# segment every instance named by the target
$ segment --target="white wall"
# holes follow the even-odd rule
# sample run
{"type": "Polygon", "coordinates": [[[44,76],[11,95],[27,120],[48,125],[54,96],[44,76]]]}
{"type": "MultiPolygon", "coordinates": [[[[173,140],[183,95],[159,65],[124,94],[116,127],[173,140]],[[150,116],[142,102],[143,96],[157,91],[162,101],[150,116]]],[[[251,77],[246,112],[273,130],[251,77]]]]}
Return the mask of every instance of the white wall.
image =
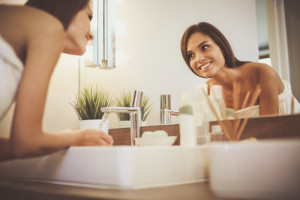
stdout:
{"type": "MultiPolygon", "coordinates": [[[[160,94],[172,94],[172,109],[178,109],[181,94],[185,92],[193,92],[195,84],[201,83],[207,80],[195,76],[187,67],[181,55],[180,48],[181,36],[187,27],[201,21],[207,21],[218,27],[228,39],[237,57],[242,60],[258,61],[257,29],[256,23],[255,0],[162,0],[124,0],[117,12],[117,19],[125,24],[125,32],[117,36],[117,49],[125,55],[126,59],[118,65],[116,69],[108,71],[80,66],[80,75],[78,70],[78,57],[63,54],[60,59],[52,78],[49,90],[44,120],[44,129],[50,131],[55,131],[68,128],[77,129],[77,117],[69,103],[78,89],[78,75],[81,76],[81,84],[97,84],[105,89],[111,91],[112,95],[119,95],[123,90],[132,89],[138,89],[151,96],[154,103],[153,109],[147,120],[148,125],[159,124],[159,118],[160,94]]],[[[11,116],[7,116],[5,120],[0,123],[0,134],[5,136],[9,133],[11,116]]],[[[111,118],[111,128],[115,126],[117,118],[114,114],[111,118]]],[[[172,122],[177,123],[176,116],[172,122]]],[[[117,57],[117,63],[121,59],[117,57]]]]}
{"type": "Polygon", "coordinates": [[[66,54],[62,54],[60,58],[57,66],[55,70],[51,79],[48,94],[44,116],[43,125],[44,129],[50,131],[56,131],[65,129],[69,128],[75,130],[73,129],[77,129],[78,124],[78,120],[77,116],[70,103],[74,99],[75,95],[78,91],[79,81],[79,57],[66,54]]]}

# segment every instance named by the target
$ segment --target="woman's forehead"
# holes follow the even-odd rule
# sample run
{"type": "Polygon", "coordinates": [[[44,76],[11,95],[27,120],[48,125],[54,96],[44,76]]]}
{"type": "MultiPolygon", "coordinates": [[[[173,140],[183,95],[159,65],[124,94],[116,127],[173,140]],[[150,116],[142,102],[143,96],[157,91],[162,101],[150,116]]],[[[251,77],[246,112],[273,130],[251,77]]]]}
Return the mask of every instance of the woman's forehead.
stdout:
{"type": "Polygon", "coordinates": [[[196,32],[192,34],[191,35],[188,40],[187,45],[187,46],[197,43],[203,43],[201,42],[206,41],[213,42],[212,38],[209,36],[205,34],[198,32],[196,32]]]}
{"type": "Polygon", "coordinates": [[[209,40],[207,39],[212,40],[212,38],[208,35],[201,32],[195,32],[191,34],[189,38],[189,40],[192,38],[200,40],[209,40]]]}

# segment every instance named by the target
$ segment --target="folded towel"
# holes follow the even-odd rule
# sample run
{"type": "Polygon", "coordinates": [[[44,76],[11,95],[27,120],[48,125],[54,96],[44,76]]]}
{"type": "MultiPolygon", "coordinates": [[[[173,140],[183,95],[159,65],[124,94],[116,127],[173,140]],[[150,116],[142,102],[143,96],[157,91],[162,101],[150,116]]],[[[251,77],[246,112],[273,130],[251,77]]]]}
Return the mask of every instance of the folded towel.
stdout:
{"type": "Polygon", "coordinates": [[[24,67],[21,61],[17,56],[13,48],[0,36],[0,103],[0,121],[9,109],[15,99],[19,83],[23,70],[24,67]]]}

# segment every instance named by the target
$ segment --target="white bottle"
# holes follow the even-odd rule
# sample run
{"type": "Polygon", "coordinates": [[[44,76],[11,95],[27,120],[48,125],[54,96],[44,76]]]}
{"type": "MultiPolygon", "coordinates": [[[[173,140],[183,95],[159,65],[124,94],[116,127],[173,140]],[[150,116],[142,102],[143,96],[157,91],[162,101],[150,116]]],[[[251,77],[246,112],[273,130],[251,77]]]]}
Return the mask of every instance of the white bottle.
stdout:
{"type": "Polygon", "coordinates": [[[214,141],[224,141],[225,139],[225,138],[224,134],[220,125],[213,125],[212,128],[211,135],[214,139],[214,141]]]}
{"type": "Polygon", "coordinates": [[[180,145],[185,146],[193,146],[197,144],[196,141],[195,129],[194,112],[194,101],[192,95],[189,93],[183,93],[181,97],[179,111],[180,134],[180,145]]]}
{"type": "Polygon", "coordinates": [[[207,91],[208,89],[207,84],[199,84],[195,86],[195,115],[194,113],[195,121],[195,127],[197,139],[197,144],[200,145],[205,144],[210,142],[209,123],[209,111],[206,96],[207,98],[207,91]]]}

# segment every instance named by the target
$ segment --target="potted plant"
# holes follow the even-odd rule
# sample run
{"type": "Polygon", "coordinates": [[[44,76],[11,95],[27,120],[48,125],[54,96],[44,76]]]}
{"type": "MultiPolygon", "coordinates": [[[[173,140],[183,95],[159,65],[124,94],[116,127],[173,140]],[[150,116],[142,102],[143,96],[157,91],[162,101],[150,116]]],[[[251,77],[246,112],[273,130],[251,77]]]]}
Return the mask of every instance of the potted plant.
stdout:
{"type": "MultiPolygon", "coordinates": [[[[88,87],[84,86],[76,95],[75,100],[71,102],[71,104],[75,111],[79,119],[79,129],[88,128],[94,128],[98,129],[100,125],[101,121],[102,118],[104,114],[101,110],[102,107],[108,107],[112,105],[112,101],[108,91],[104,90],[98,89],[98,87],[91,87],[93,86],[88,87]]],[[[105,122],[103,126],[103,130],[108,133],[108,120],[105,120],[105,122]]]]}
{"type": "MultiPolygon", "coordinates": [[[[141,107],[140,105],[141,112],[142,124],[144,125],[146,124],[146,120],[152,109],[152,107],[153,103],[150,103],[150,97],[144,94],[142,98],[141,107]]],[[[120,96],[116,97],[115,100],[115,105],[118,107],[129,107],[131,106],[132,92],[129,90],[121,93],[120,96]]],[[[118,119],[119,119],[118,124],[119,128],[129,127],[130,125],[130,114],[126,113],[117,113],[118,119]]]]}

